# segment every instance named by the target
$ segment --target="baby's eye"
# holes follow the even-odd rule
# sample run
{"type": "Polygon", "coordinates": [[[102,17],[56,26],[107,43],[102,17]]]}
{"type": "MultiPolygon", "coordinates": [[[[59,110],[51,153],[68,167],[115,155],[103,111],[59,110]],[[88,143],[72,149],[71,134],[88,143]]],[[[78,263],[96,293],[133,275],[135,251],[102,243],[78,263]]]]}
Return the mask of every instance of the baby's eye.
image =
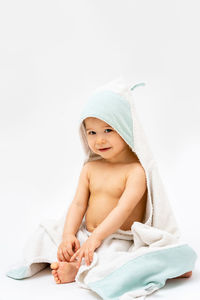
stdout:
{"type": "Polygon", "coordinates": [[[113,130],[111,129],[104,129],[109,131],[107,132],[111,132],[113,130]]]}
{"type": "Polygon", "coordinates": [[[91,133],[96,133],[93,131],[89,131],[88,134],[90,135],[94,135],[91,133]]]}

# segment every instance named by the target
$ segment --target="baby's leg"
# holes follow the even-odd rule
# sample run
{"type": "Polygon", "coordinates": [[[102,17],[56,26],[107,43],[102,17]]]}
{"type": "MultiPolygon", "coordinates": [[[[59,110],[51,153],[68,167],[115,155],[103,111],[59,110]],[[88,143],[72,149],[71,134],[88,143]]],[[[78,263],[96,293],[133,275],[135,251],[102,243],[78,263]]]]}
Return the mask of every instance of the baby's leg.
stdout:
{"type": "Polygon", "coordinates": [[[75,277],[78,271],[77,267],[76,269],[77,262],[55,262],[51,264],[52,273],[57,284],[58,283],[66,283],[73,282],[75,281],[75,277]]]}
{"type": "Polygon", "coordinates": [[[192,276],[192,271],[188,272],[187,272],[182,275],[178,277],[175,278],[188,278],[192,276]]]}
{"type": "Polygon", "coordinates": [[[192,271],[188,271],[190,272],[187,272],[177,277],[171,278],[170,279],[184,278],[188,278],[192,276],[192,271]]]}

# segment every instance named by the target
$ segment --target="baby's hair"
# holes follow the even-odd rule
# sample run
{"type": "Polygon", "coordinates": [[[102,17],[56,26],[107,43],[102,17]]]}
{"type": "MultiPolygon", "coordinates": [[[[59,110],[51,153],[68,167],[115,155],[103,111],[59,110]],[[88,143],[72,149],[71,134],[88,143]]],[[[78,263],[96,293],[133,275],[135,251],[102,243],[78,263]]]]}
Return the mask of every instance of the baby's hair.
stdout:
{"type": "Polygon", "coordinates": [[[85,120],[82,121],[82,122],[84,130],[83,130],[86,140],[86,141],[88,144],[87,140],[87,136],[86,129],[85,120]]]}

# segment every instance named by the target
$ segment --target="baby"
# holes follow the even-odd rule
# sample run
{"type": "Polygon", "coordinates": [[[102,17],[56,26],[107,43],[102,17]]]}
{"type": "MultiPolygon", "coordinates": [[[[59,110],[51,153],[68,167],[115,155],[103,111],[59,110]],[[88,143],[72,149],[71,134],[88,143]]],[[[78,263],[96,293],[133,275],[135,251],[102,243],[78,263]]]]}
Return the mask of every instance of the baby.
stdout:
{"type": "Polygon", "coordinates": [[[101,159],[85,163],[82,168],[76,193],[67,214],[63,232],[62,241],[58,248],[57,257],[59,261],[51,264],[52,272],[56,283],[62,283],[73,282],[80,266],[83,256],[87,265],[91,263],[93,259],[93,253],[101,244],[104,239],[118,229],[126,230],[130,230],[134,221],[142,222],[145,214],[147,195],[147,189],[145,172],[137,156],[117,132],[107,123],[95,117],[88,117],[83,121],[86,132],[87,142],[92,152],[101,156],[101,159]],[[85,214],[85,220],[86,228],[91,234],[81,247],[76,235],[85,214]]]}
{"type": "MultiPolygon", "coordinates": [[[[57,256],[58,262],[51,263],[52,273],[56,283],[62,283],[73,282],[78,275],[83,271],[80,268],[83,257],[87,268],[93,261],[95,249],[99,253],[102,249],[107,238],[121,229],[123,236],[131,234],[131,229],[134,222],[145,223],[145,218],[148,195],[147,183],[145,171],[138,157],[135,152],[135,140],[138,144],[138,136],[133,136],[134,128],[137,124],[133,122],[130,102],[127,101],[129,96],[122,97],[120,93],[109,90],[105,90],[95,93],[90,97],[81,114],[81,135],[84,142],[84,148],[89,155],[82,168],[76,193],[67,213],[62,237],[62,241],[58,247],[57,256]],[[82,223],[83,217],[85,217],[85,229],[87,232],[85,240],[81,240],[79,234],[82,223]]],[[[192,271],[184,274],[179,277],[191,277],[192,271]]]]}

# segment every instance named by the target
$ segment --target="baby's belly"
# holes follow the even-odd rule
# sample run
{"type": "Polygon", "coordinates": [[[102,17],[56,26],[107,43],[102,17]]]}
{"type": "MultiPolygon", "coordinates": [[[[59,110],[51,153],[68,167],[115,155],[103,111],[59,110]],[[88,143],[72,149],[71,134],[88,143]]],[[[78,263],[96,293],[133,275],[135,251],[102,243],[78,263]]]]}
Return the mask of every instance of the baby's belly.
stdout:
{"type": "Polygon", "coordinates": [[[92,232],[106,217],[118,203],[118,199],[105,196],[101,195],[103,196],[94,197],[90,197],[89,202],[89,204],[86,212],[85,219],[87,230],[92,232]]]}
{"type": "MultiPolygon", "coordinates": [[[[114,198],[106,196],[100,196],[96,197],[90,197],[88,206],[85,217],[85,221],[87,230],[91,232],[100,224],[117,205],[119,198],[114,198]]],[[[121,226],[120,229],[125,230],[130,230],[132,225],[134,221],[142,222],[143,220],[146,204],[146,203],[145,199],[142,199],[134,209],[133,211],[121,226]]]]}

